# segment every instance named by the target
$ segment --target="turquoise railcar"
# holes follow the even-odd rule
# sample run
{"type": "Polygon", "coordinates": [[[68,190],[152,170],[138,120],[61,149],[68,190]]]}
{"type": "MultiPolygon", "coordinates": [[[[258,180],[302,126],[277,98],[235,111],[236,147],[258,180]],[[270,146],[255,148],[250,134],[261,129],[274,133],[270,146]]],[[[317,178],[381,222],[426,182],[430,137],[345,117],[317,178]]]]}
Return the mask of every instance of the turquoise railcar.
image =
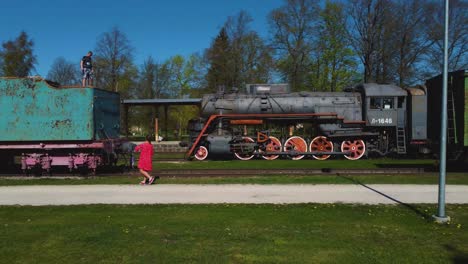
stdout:
{"type": "Polygon", "coordinates": [[[120,129],[120,95],[116,93],[95,88],[84,88],[76,87],[64,88],[40,78],[0,78],[0,141],[8,142],[17,141],[81,141],[98,140],[112,138],[118,138],[120,129]]]}
{"type": "Polygon", "coordinates": [[[31,78],[0,78],[0,164],[15,167],[15,157],[21,157],[21,168],[25,173],[35,168],[50,172],[51,167],[62,166],[68,167],[70,171],[84,167],[96,172],[97,168],[102,165],[116,165],[118,159],[130,152],[132,147],[126,139],[120,137],[120,95],[116,93],[96,88],[65,87],[38,77],[31,78]]]}

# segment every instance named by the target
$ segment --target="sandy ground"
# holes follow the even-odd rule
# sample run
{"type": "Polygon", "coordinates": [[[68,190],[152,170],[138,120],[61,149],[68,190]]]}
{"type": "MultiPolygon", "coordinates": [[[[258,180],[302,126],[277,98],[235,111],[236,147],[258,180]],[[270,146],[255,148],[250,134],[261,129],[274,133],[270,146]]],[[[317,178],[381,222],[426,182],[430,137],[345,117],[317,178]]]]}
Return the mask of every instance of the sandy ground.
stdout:
{"type": "MultiPolygon", "coordinates": [[[[222,203],[246,203],[253,204],[262,203],[275,204],[298,203],[336,203],[369,204],[424,203],[438,203],[438,185],[394,185],[390,184],[358,185],[243,185],[239,184],[219,185],[194,185],[158,184],[149,186],[131,185],[79,185],[57,186],[14,186],[0,187],[0,205],[63,205],[86,204],[199,204],[222,203]]],[[[447,185],[446,190],[446,203],[468,203],[468,185],[447,185]]]]}

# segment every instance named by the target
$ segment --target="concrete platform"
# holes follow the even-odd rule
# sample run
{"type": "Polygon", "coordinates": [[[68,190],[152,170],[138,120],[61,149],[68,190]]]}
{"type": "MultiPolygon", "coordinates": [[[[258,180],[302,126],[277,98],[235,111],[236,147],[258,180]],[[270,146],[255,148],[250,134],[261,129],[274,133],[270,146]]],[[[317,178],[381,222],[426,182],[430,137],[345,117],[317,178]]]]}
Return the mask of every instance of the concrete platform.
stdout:
{"type": "MultiPolygon", "coordinates": [[[[58,186],[16,186],[0,187],[0,205],[65,205],[88,204],[202,204],[225,203],[257,204],[320,203],[373,204],[390,204],[437,203],[438,193],[438,185],[432,185],[360,185],[244,185],[240,184],[218,185],[188,185],[166,184],[146,186],[141,186],[136,185],[80,185],[58,186]]],[[[447,185],[446,202],[454,204],[468,204],[468,185],[447,185]]]]}

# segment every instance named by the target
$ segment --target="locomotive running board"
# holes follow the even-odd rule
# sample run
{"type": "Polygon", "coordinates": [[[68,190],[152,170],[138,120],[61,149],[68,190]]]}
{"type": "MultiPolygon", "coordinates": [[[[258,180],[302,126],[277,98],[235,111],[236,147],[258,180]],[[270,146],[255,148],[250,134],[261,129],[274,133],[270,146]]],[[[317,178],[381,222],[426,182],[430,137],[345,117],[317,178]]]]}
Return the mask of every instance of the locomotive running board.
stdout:
{"type": "Polygon", "coordinates": [[[348,155],[352,153],[350,152],[263,152],[255,151],[257,152],[250,153],[246,153],[246,154],[262,156],[273,155],[287,155],[291,156],[312,155],[318,155],[316,156],[325,155],[348,155]]]}

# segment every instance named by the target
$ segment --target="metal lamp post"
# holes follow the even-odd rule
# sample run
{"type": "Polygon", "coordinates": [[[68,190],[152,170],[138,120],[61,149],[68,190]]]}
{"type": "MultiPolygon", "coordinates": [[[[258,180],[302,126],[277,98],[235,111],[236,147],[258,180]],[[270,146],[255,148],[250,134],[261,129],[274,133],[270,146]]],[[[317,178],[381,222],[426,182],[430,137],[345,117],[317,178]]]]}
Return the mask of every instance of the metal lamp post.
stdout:
{"type": "Polygon", "coordinates": [[[449,17],[449,0],[445,0],[445,18],[444,41],[444,54],[443,77],[442,102],[441,132],[440,147],[440,163],[439,180],[438,203],[438,214],[433,216],[433,217],[437,223],[446,223],[450,221],[450,217],[447,216],[445,212],[445,193],[446,171],[446,154],[447,132],[447,100],[448,78],[448,39],[449,17]]]}

